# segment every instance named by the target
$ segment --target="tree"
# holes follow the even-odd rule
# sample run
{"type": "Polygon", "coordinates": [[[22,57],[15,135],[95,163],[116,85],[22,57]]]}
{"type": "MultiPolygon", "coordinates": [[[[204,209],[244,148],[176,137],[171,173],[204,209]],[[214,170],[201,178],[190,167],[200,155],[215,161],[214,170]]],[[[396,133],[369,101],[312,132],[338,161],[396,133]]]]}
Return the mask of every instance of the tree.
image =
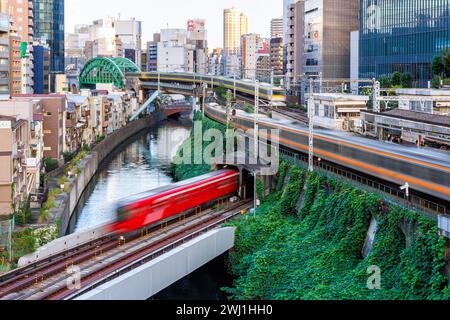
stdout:
{"type": "Polygon", "coordinates": [[[441,87],[442,79],[439,75],[435,75],[432,80],[431,83],[432,88],[436,89],[440,89],[441,87]]]}
{"type": "Polygon", "coordinates": [[[450,49],[446,49],[443,54],[443,61],[444,65],[445,77],[450,77],[450,49]]]}
{"type": "Polygon", "coordinates": [[[411,88],[412,86],[412,78],[411,74],[407,73],[408,74],[403,74],[401,77],[401,86],[404,88],[411,88]]]}
{"type": "Polygon", "coordinates": [[[392,74],[391,81],[393,86],[400,86],[401,84],[401,78],[402,76],[400,72],[397,71],[392,74]]]}
{"type": "Polygon", "coordinates": [[[386,76],[382,76],[381,78],[380,76],[380,84],[382,88],[390,88],[392,87],[392,83],[390,78],[386,76]]]}
{"type": "Polygon", "coordinates": [[[445,73],[445,69],[444,58],[443,56],[437,56],[433,59],[432,66],[432,71],[434,75],[441,76],[445,73]]]}

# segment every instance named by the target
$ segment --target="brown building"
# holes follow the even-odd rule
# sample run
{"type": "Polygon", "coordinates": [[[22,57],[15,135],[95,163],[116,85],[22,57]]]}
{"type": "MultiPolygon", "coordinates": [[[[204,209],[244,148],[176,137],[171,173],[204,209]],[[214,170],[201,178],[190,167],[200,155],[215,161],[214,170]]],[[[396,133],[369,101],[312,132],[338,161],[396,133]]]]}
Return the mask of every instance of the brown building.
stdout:
{"type": "Polygon", "coordinates": [[[34,31],[33,8],[33,4],[32,0],[0,0],[0,11],[7,14],[11,16],[12,20],[12,28],[16,30],[22,41],[27,42],[31,42],[33,39],[34,31]]]}
{"type": "Polygon", "coordinates": [[[313,0],[309,0],[305,2],[305,49],[304,66],[303,71],[308,75],[322,75],[322,79],[346,79],[350,78],[350,62],[351,32],[359,29],[359,0],[325,0],[321,1],[313,0]]]}
{"type": "Polygon", "coordinates": [[[29,144],[29,132],[28,121],[24,120],[19,120],[15,117],[4,116],[0,116],[0,216],[12,214],[17,207],[25,200],[30,190],[27,190],[27,173],[26,169],[27,147],[29,144]]]}
{"type": "Polygon", "coordinates": [[[271,66],[274,71],[274,76],[281,76],[284,74],[283,71],[283,38],[279,37],[280,38],[272,38],[270,41],[270,54],[271,66]]]}
{"type": "Polygon", "coordinates": [[[65,129],[66,107],[67,102],[65,95],[51,94],[47,95],[19,95],[13,96],[19,98],[26,98],[34,100],[36,99],[41,100],[43,116],[44,148],[44,158],[51,158],[61,160],[64,151],[65,139],[65,129]]]}
{"type": "Polygon", "coordinates": [[[15,32],[11,32],[9,38],[9,44],[10,52],[9,50],[10,64],[10,95],[20,94],[22,91],[22,73],[21,50],[21,39],[19,35],[15,32]]]}

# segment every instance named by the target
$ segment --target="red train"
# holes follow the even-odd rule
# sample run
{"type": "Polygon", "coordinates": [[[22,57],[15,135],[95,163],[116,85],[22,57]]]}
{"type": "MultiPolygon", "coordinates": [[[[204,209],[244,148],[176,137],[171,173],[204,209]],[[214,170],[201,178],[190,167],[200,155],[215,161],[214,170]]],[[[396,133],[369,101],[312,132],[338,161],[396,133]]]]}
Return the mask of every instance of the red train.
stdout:
{"type": "Polygon", "coordinates": [[[175,216],[191,209],[228,196],[232,196],[237,194],[239,187],[239,172],[234,170],[221,170],[174,184],[156,189],[121,200],[118,204],[117,215],[117,221],[109,227],[110,231],[117,234],[125,234],[154,224],[158,222],[175,216]]]}

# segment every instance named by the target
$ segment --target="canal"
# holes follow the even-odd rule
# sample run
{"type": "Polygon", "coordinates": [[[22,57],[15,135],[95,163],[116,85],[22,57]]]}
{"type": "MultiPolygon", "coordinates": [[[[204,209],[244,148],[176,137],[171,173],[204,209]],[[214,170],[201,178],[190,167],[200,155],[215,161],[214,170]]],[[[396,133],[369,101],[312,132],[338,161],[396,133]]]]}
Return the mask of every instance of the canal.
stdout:
{"type": "MultiPolygon", "coordinates": [[[[115,219],[115,202],[122,198],[169,184],[173,182],[170,170],[172,160],[180,145],[189,137],[192,126],[192,119],[182,118],[177,120],[167,120],[158,126],[131,139],[107,158],[101,166],[98,172],[87,188],[73,216],[70,228],[71,232],[75,233],[98,226],[111,221],[115,219]]],[[[195,300],[217,300],[226,298],[220,288],[231,286],[232,281],[227,274],[225,263],[227,257],[223,256],[210,263],[162,292],[151,299],[164,300],[190,299],[195,300]]]]}

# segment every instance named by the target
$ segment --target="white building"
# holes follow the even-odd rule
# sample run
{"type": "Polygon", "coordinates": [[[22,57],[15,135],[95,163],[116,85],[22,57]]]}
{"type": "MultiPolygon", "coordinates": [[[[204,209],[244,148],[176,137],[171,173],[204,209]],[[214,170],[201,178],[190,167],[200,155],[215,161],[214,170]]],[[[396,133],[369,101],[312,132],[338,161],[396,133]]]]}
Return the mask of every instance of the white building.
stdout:
{"type": "Polygon", "coordinates": [[[241,57],[236,55],[229,55],[227,56],[222,56],[221,63],[221,72],[224,76],[229,77],[235,77],[240,78],[241,76],[241,57]]]}
{"type": "Polygon", "coordinates": [[[89,29],[90,35],[90,41],[92,44],[92,57],[88,58],[103,57],[110,57],[117,56],[116,36],[115,31],[113,18],[107,16],[107,18],[94,21],[89,29]]]}
{"type": "MultiPolygon", "coordinates": [[[[22,86],[21,91],[22,94],[32,94],[34,93],[33,86],[34,88],[34,83],[33,79],[34,75],[33,56],[33,52],[32,54],[33,47],[31,44],[27,44],[26,54],[21,57],[21,78],[22,78],[21,82],[22,86]]],[[[21,44],[24,45],[24,43],[21,44]]]]}
{"type": "Polygon", "coordinates": [[[116,20],[114,23],[115,31],[115,35],[121,39],[122,43],[123,53],[125,57],[129,59],[139,66],[141,65],[142,38],[142,23],[134,18],[128,20],[116,20]]]}
{"type": "Polygon", "coordinates": [[[157,70],[163,72],[185,72],[189,71],[189,50],[187,46],[187,30],[183,29],[161,29],[161,40],[158,44],[157,53],[157,70]]]}
{"type": "Polygon", "coordinates": [[[241,56],[242,68],[242,75],[243,79],[255,80],[256,76],[256,72],[257,52],[259,48],[259,35],[255,34],[249,34],[241,36],[241,52],[242,58],[241,56]]]}

